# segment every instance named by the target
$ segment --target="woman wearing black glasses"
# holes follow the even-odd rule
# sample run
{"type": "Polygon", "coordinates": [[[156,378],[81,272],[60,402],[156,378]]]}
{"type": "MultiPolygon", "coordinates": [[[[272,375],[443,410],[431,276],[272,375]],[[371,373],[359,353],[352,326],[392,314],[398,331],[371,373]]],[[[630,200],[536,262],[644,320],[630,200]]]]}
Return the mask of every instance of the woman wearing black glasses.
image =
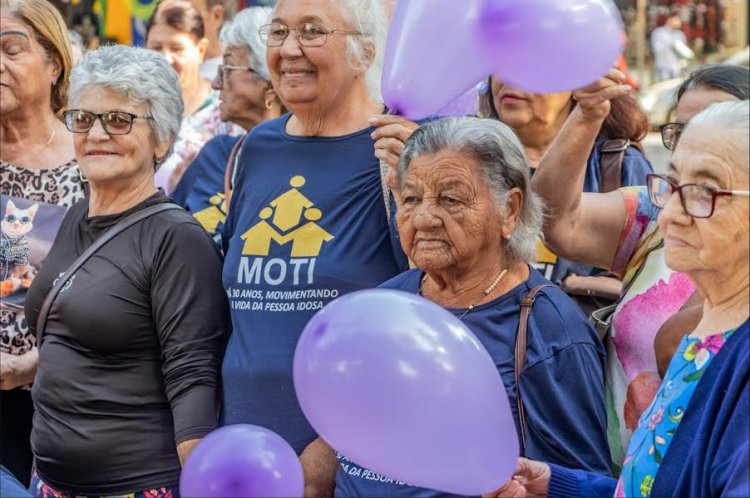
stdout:
{"type": "Polygon", "coordinates": [[[72,132],[77,161],[90,183],[90,196],[69,209],[50,253],[29,292],[25,310],[30,329],[38,334],[39,364],[32,395],[36,409],[31,440],[37,465],[31,488],[36,496],[101,496],[124,495],[163,497],[175,495],[182,463],[198,440],[215,427],[219,364],[228,318],[226,297],[220,282],[221,259],[210,238],[192,217],[174,204],[155,185],[154,174],[169,153],[179,128],[183,105],[175,72],[161,56],[148,50],[113,44],[89,53],[78,64],[71,75],[70,110],[63,112],[67,128],[72,132]],[[57,280],[94,244],[138,212],[154,214],[130,226],[93,253],[70,277],[57,280]],[[48,308],[45,304],[55,288],[59,290],[48,308]]]}
{"type": "MultiPolygon", "coordinates": [[[[617,82],[604,78],[592,86],[576,93],[578,104],[540,165],[533,179],[534,188],[545,200],[556,216],[548,219],[545,229],[545,240],[559,253],[572,260],[584,262],[608,269],[624,277],[625,289],[609,322],[607,387],[612,401],[608,408],[610,443],[614,464],[621,465],[631,436],[641,414],[652,400],[661,382],[659,374],[664,372],[679,341],[700,320],[701,298],[695,295],[695,286],[687,276],[668,268],[664,262],[663,238],[656,224],[656,212],[644,187],[625,188],[610,194],[580,193],[586,155],[602,122],[610,111],[609,101],[625,91],[617,82]],[[665,326],[665,322],[684,307],[681,315],[665,326]],[[655,353],[654,345],[657,333],[664,325],[666,330],[658,336],[655,353]]],[[[702,83],[700,71],[683,86],[677,115],[686,122],[711,103],[734,99],[732,94],[702,83]]],[[[741,69],[747,79],[748,69],[741,69]]]]}
{"type": "MultiPolygon", "coordinates": [[[[270,18],[271,9],[264,7],[251,7],[241,11],[222,28],[220,38],[225,50],[215,78],[212,83],[213,88],[218,91],[219,110],[222,121],[235,123],[248,132],[261,122],[279,117],[283,107],[270,82],[270,75],[265,60],[265,46],[257,30],[270,18]]],[[[207,142],[189,166],[171,194],[172,199],[193,214],[209,233],[216,236],[225,222],[232,182],[236,175],[234,160],[245,135],[218,135],[207,142]]]]}
{"type": "Polygon", "coordinates": [[[547,496],[750,496],[750,434],[747,429],[750,404],[750,212],[750,100],[716,103],[690,120],[675,151],[668,174],[649,176],[648,197],[653,205],[649,218],[657,216],[665,262],[671,269],[689,277],[705,300],[701,320],[681,341],[655,397],[638,421],[618,480],[587,472],[521,459],[513,480],[498,492],[498,496],[542,495],[547,496]]]}
{"type": "Polygon", "coordinates": [[[185,105],[182,125],[174,146],[174,151],[165,161],[156,176],[157,185],[170,193],[188,166],[208,140],[219,134],[239,135],[243,133],[242,128],[229,122],[223,122],[220,117],[218,93],[211,88],[211,83],[200,75],[200,67],[203,62],[209,41],[205,38],[205,27],[200,13],[189,0],[165,0],[159,2],[147,24],[146,33],[146,47],[162,54],[169,62],[178,74],[180,87],[185,105]]]}

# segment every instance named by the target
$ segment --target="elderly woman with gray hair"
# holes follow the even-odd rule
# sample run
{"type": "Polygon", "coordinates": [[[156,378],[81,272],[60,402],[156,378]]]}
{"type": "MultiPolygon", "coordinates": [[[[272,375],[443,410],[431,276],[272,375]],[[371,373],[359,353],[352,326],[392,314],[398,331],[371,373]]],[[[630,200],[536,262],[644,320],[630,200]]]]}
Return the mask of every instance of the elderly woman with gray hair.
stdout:
{"type": "MultiPolygon", "coordinates": [[[[509,127],[496,121],[473,118],[452,118],[423,125],[406,141],[397,172],[397,222],[403,249],[417,267],[384,283],[381,287],[416,293],[447,308],[470,328],[492,356],[510,399],[523,455],[579,466],[598,473],[609,472],[604,401],[604,348],[574,302],[529,265],[542,224],[542,204],[532,192],[523,148],[509,127]],[[523,327],[519,327],[524,301],[530,297],[533,302],[525,330],[526,347],[517,349],[517,334],[523,344],[523,327]]],[[[421,490],[363,470],[339,453],[342,464],[336,477],[337,496],[436,496],[440,493],[421,490]]]]}
{"type": "Polygon", "coordinates": [[[31,439],[36,462],[31,490],[38,496],[96,496],[127,495],[157,497],[176,495],[181,463],[198,440],[215,427],[218,371],[223,340],[228,327],[226,297],[219,281],[221,257],[200,225],[155,187],[154,175],[179,130],[183,105],[175,72],[161,56],[147,50],[116,45],[88,52],[71,74],[70,109],[64,112],[66,126],[72,133],[77,162],[90,183],[90,196],[69,209],[42,269],[29,290],[25,309],[30,329],[37,333],[39,364],[32,394],[36,410],[31,439]]]}
{"type": "MultiPolygon", "coordinates": [[[[221,42],[226,47],[212,87],[219,92],[219,109],[222,121],[230,121],[240,126],[248,132],[261,122],[280,117],[283,107],[271,84],[269,72],[265,60],[265,46],[257,30],[270,18],[272,9],[265,7],[251,7],[243,10],[221,29],[221,42]]],[[[223,134],[209,140],[189,166],[171,194],[172,199],[192,213],[205,229],[213,235],[218,234],[226,218],[226,213],[237,165],[235,159],[238,151],[247,135],[238,136],[223,134]]]]}

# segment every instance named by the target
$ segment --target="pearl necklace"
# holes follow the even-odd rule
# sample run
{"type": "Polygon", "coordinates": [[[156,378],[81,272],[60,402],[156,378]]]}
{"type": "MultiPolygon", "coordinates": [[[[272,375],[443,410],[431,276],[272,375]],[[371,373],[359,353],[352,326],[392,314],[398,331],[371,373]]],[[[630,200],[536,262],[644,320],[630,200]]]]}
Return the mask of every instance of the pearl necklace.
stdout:
{"type": "MultiPolygon", "coordinates": [[[[461,320],[487,297],[491,293],[498,287],[508,273],[508,269],[506,267],[498,274],[490,286],[486,289],[483,292],[476,302],[468,306],[464,312],[459,316],[459,320],[461,320]]],[[[423,296],[423,286],[429,275],[425,273],[419,284],[418,295],[423,296]]]]}

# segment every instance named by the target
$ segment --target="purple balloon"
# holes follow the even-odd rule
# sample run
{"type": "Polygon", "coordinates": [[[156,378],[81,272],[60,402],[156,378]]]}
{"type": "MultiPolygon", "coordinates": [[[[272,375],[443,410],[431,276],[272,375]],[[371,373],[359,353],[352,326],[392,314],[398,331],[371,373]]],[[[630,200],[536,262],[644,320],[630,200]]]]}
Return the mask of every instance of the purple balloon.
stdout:
{"type": "Polygon", "coordinates": [[[439,117],[460,116],[476,116],[478,112],[479,96],[478,91],[479,93],[478,85],[474,85],[470,90],[441,109],[434,113],[434,115],[439,117]]]}
{"type": "Polygon", "coordinates": [[[505,389],[495,364],[478,339],[450,312],[423,298],[395,290],[366,290],[352,293],[335,300],[313,316],[301,334],[294,357],[294,384],[300,404],[310,423],[329,444],[355,462],[385,476],[414,485],[464,495],[475,495],[496,490],[512,476],[519,453],[517,435],[505,389]]]}
{"type": "Polygon", "coordinates": [[[294,450],[282,437],[271,431],[262,427],[246,424],[224,426],[210,433],[194,448],[182,469],[180,483],[180,494],[185,497],[217,498],[252,497],[302,497],[304,489],[304,483],[302,467],[294,450]]]}
{"type": "Polygon", "coordinates": [[[622,21],[614,4],[609,0],[482,0],[479,29],[485,56],[492,61],[492,72],[506,84],[533,93],[552,93],[572,90],[590,84],[603,75],[614,65],[622,50],[623,34],[622,21]]]}
{"type": "Polygon", "coordinates": [[[481,43],[478,30],[480,0],[403,0],[396,3],[387,38],[381,87],[385,103],[394,112],[412,119],[420,119],[433,114],[464,94],[491,72],[491,60],[477,53],[481,43]]]}

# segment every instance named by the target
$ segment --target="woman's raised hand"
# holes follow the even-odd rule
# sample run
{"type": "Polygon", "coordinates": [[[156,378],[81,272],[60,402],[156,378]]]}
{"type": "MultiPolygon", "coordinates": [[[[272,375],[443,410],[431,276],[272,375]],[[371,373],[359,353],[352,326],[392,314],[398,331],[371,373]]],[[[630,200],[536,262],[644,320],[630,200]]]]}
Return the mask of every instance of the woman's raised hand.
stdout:
{"type": "Polygon", "coordinates": [[[501,498],[510,497],[514,498],[533,497],[547,497],[551,473],[549,465],[543,462],[531,460],[522,457],[518,459],[516,470],[512,478],[499,489],[489,494],[483,496],[482,498],[501,498]]]}
{"type": "Polygon", "coordinates": [[[573,98],[577,101],[577,105],[573,113],[588,121],[596,121],[603,120],[610,113],[610,100],[630,94],[632,91],[632,87],[625,83],[626,75],[621,71],[612,67],[606,74],[595,82],[587,86],[573,92],[573,98]]]}
{"type": "Polygon", "coordinates": [[[369,123],[377,129],[370,135],[375,141],[375,156],[379,159],[386,162],[390,167],[393,172],[396,168],[405,142],[420,125],[400,116],[383,114],[370,118],[369,123]]]}

